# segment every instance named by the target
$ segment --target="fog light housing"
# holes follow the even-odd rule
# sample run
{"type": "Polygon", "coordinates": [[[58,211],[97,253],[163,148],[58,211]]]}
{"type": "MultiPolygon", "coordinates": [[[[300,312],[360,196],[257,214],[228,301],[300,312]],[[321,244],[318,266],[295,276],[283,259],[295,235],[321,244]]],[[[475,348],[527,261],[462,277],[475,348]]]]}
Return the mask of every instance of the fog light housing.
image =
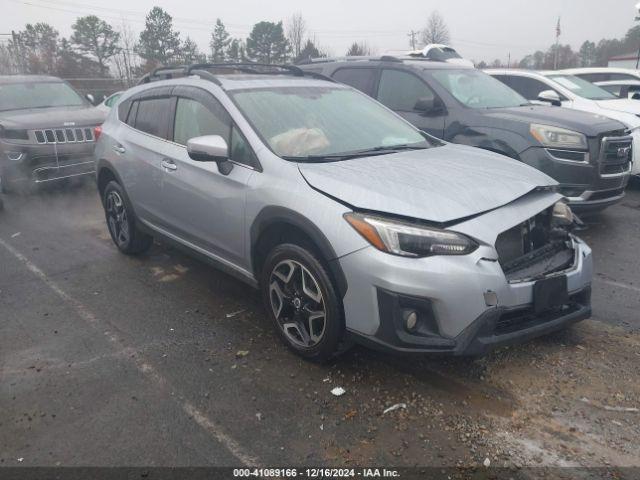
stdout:
{"type": "Polygon", "coordinates": [[[12,161],[18,161],[22,160],[23,156],[24,156],[23,152],[7,152],[7,158],[12,161]]]}
{"type": "Polygon", "coordinates": [[[405,328],[409,331],[413,331],[416,327],[418,322],[418,313],[414,310],[403,310],[403,319],[405,324],[405,328]]]}

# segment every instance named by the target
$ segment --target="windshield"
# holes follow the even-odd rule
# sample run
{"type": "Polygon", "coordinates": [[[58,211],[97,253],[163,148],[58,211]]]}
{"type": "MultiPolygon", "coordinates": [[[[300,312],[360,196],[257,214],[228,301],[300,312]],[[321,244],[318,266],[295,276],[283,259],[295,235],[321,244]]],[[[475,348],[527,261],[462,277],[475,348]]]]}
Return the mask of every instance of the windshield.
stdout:
{"type": "Polygon", "coordinates": [[[53,107],[72,106],[81,106],[86,104],[81,96],[65,83],[61,82],[25,82],[27,83],[5,84],[0,84],[0,111],[53,107]]]}
{"type": "Polygon", "coordinates": [[[618,98],[613,94],[605,90],[604,89],[576,76],[568,75],[552,75],[547,76],[552,79],[575,94],[581,97],[593,100],[601,100],[614,99],[618,98]]]}
{"type": "Polygon", "coordinates": [[[292,160],[312,160],[312,157],[327,157],[370,152],[375,151],[392,151],[393,147],[402,148],[426,148],[430,146],[419,131],[367,96],[352,89],[329,87],[283,87],[277,88],[244,90],[230,93],[245,116],[262,138],[277,155],[292,160]]]}
{"type": "Polygon", "coordinates": [[[468,107],[477,109],[514,107],[528,104],[527,100],[519,94],[498,80],[478,70],[450,70],[434,70],[432,74],[437,81],[462,104],[468,107]]]}

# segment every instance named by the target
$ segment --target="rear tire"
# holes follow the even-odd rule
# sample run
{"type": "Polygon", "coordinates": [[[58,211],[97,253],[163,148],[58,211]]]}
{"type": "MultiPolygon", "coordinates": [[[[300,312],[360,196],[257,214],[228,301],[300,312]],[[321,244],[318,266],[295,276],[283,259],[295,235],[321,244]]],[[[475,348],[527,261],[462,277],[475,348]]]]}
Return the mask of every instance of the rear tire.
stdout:
{"type": "Polygon", "coordinates": [[[114,243],[121,252],[128,255],[137,255],[145,252],[153,245],[153,237],[142,231],[137,227],[133,210],[124,190],[120,184],[115,181],[110,181],[105,188],[103,194],[103,202],[108,230],[114,243]]]}
{"type": "Polygon", "coordinates": [[[319,362],[324,362],[344,351],[346,345],[344,341],[345,333],[343,309],[336,289],[326,269],[316,255],[306,248],[293,244],[283,244],[276,247],[268,254],[262,270],[261,287],[264,305],[279,337],[294,352],[304,358],[319,362]]]}

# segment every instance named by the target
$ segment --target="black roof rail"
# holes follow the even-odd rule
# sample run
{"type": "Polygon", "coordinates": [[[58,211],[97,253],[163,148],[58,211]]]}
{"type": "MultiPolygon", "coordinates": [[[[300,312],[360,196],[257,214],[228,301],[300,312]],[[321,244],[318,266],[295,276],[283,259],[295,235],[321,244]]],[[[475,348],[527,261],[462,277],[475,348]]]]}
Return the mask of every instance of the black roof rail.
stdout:
{"type": "Polygon", "coordinates": [[[151,82],[153,78],[161,77],[163,79],[169,79],[174,78],[175,73],[180,76],[184,76],[185,69],[187,68],[187,65],[176,65],[172,66],[164,66],[158,67],[143,76],[137,84],[142,84],[151,82]]]}
{"type": "Polygon", "coordinates": [[[159,67],[148,73],[141,78],[138,83],[139,85],[161,80],[166,80],[179,77],[184,77],[192,75],[196,75],[220,85],[222,84],[214,72],[207,71],[211,69],[220,69],[237,71],[249,74],[290,74],[299,77],[307,76],[336,83],[335,80],[320,73],[306,71],[294,65],[270,64],[246,62],[236,62],[234,63],[201,63],[189,65],[180,65],[159,67]]]}
{"type": "Polygon", "coordinates": [[[191,65],[186,69],[186,73],[189,74],[194,70],[200,70],[214,68],[226,68],[235,69],[249,73],[265,74],[274,72],[266,72],[254,69],[257,67],[260,69],[275,69],[284,70],[297,76],[304,76],[305,72],[301,69],[294,65],[271,64],[248,62],[233,62],[231,63],[203,63],[191,65]]]}

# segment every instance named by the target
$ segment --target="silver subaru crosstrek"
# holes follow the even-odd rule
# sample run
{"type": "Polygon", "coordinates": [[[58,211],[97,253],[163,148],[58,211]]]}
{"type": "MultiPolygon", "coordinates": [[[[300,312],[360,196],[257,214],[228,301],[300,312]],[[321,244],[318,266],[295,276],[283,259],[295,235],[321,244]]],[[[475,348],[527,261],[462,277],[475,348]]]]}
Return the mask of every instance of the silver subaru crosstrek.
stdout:
{"type": "Polygon", "coordinates": [[[201,65],[154,71],[140,85],[124,93],[104,124],[96,149],[98,186],[112,240],[125,254],[138,254],[150,248],[154,236],[180,246],[261,290],[269,317],[287,346],[306,358],[325,360],[354,342],[398,352],[421,352],[477,355],[499,345],[518,342],[554,331],[591,316],[592,255],[589,247],[570,232],[576,220],[556,189],[556,182],[541,172],[491,152],[442,142],[420,131],[382,105],[354,89],[293,67],[201,65]]]}

